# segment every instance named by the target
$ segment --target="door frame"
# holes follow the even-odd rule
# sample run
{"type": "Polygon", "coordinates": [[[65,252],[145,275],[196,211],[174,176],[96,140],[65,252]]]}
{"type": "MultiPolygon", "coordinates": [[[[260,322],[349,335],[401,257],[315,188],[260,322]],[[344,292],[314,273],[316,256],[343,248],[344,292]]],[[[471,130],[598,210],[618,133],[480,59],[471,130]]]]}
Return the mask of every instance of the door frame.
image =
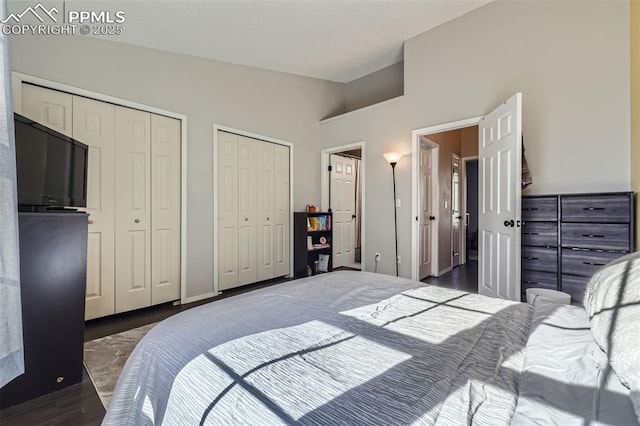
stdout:
{"type": "Polygon", "coordinates": [[[461,235],[460,265],[467,263],[467,252],[466,247],[467,239],[466,230],[468,226],[466,212],[467,214],[467,196],[468,192],[467,181],[467,161],[477,161],[479,157],[476,155],[472,156],[461,157],[461,178],[462,182],[461,189],[462,189],[461,196],[461,211],[464,212],[463,217],[463,227],[464,231],[461,235]]]}
{"type": "Polygon", "coordinates": [[[11,74],[14,112],[22,113],[22,83],[29,83],[47,88],[93,99],[117,105],[160,115],[176,119],[181,122],[181,146],[180,157],[181,165],[180,178],[181,182],[180,187],[180,269],[180,303],[183,304],[211,297],[210,293],[191,297],[187,297],[186,285],[187,281],[187,146],[188,140],[187,136],[188,120],[186,115],[140,103],[76,87],[12,70],[11,74]]]}
{"type": "Polygon", "coordinates": [[[290,182],[289,187],[289,212],[290,240],[289,251],[290,263],[289,276],[293,277],[293,243],[294,239],[293,230],[293,204],[294,184],[293,179],[294,155],[294,147],[293,143],[269,137],[214,123],[213,128],[213,155],[212,160],[213,180],[213,281],[214,283],[212,296],[219,295],[218,264],[218,239],[219,233],[217,232],[218,224],[218,202],[217,198],[218,194],[217,185],[217,177],[218,169],[217,165],[218,155],[218,131],[223,131],[246,137],[280,145],[285,146],[289,148],[289,178],[290,182]]]}
{"type": "MultiPolygon", "coordinates": [[[[428,137],[431,134],[478,125],[483,116],[479,116],[461,120],[444,123],[412,130],[412,218],[412,233],[411,237],[412,243],[412,255],[411,278],[416,281],[419,281],[419,240],[418,236],[419,228],[419,154],[421,139],[422,136],[428,137]]],[[[438,250],[437,237],[432,237],[432,241],[437,241],[431,248],[435,248],[432,252],[434,256],[432,259],[433,264],[432,269],[438,270],[438,265],[433,261],[439,257],[438,250]]],[[[435,206],[439,207],[439,195],[436,189],[433,194],[436,198],[435,206]]],[[[437,213],[435,223],[437,228],[439,221],[439,215],[437,213]]],[[[439,276],[437,271],[434,276],[439,276]]],[[[437,235],[436,231],[431,233],[437,235]]],[[[436,177],[435,181],[440,180],[436,177]]]]}
{"type": "Polygon", "coordinates": [[[360,223],[361,247],[361,271],[366,271],[366,192],[365,188],[366,182],[365,168],[366,169],[365,151],[366,141],[360,141],[354,143],[322,149],[321,152],[321,206],[320,204],[321,211],[327,211],[329,204],[329,198],[328,185],[330,177],[328,167],[330,164],[330,155],[359,148],[361,151],[360,177],[361,181],[361,206],[362,204],[360,223]]]}

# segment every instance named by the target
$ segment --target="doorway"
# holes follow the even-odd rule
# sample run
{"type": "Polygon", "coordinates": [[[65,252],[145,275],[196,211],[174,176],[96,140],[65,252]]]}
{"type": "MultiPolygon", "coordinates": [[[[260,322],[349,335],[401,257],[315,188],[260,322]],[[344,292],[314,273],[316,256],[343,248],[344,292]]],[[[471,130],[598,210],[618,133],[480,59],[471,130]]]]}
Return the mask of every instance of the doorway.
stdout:
{"type": "Polygon", "coordinates": [[[414,131],[414,180],[417,184],[414,190],[414,204],[417,208],[413,229],[413,259],[415,267],[412,272],[412,279],[422,280],[428,277],[440,277],[453,269],[470,261],[477,262],[477,256],[473,259],[467,258],[468,231],[468,222],[478,208],[477,185],[475,191],[475,207],[467,201],[467,195],[470,191],[467,183],[466,168],[468,160],[477,158],[479,117],[443,125],[414,131]],[[430,152],[431,163],[425,162],[425,150],[430,152]],[[430,214],[424,213],[430,210],[430,214]]]}
{"type": "Polygon", "coordinates": [[[463,240],[463,244],[461,245],[463,262],[470,261],[478,261],[478,207],[479,203],[478,190],[478,156],[462,158],[463,193],[462,197],[463,207],[462,209],[465,214],[465,227],[464,232],[466,240],[463,240]]]}
{"type": "Polygon", "coordinates": [[[332,252],[334,269],[341,268],[359,270],[364,270],[364,190],[364,142],[322,150],[322,160],[321,207],[322,211],[331,211],[333,215],[333,248],[332,252]]]}
{"type": "MultiPolygon", "coordinates": [[[[522,163],[522,93],[516,93],[485,116],[418,129],[412,132],[412,185],[413,189],[412,208],[414,219],[412,229],[412,279],[419,280],[420,252],[419,248],[420,204],[419,178],[420,172],[419,152],[422,140],[426,137],[434,139],[437,133],[446,133],[451,130],[463,129],[477,125],[478,187],[478,271],[476,282],[479,294],[513,300],[521,300],[521,252],[520,247],[522,163]]],[[[437,216],[446,219],[439,221],[439,229],[448,223],[451,211],[446,208],[451,199],[444,187],[438,193],[437,216]]],[[[448,256],[439,256],[438,275],[453,267],[442,263],[448,256]]],[[[440,159],[447,159],[446,152],[440,143],[440,159]]],[[[444,176],[446,186],[449,177],[441,170],[438,181],[444,176]]],[[[438,238],[438,244],[446,243],[447,238],[438,238]]]]}

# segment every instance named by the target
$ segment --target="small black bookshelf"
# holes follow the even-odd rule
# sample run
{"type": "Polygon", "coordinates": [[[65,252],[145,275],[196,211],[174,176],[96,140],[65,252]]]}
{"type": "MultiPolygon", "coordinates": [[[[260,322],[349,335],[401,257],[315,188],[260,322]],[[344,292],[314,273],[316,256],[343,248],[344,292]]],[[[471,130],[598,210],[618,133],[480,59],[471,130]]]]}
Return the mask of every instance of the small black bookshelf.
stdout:
{"type": "Polygon", "coordinates": [[[327,272],[331,272],[332,269],[333,219],[331,212],[294,212],[294,274],[296,278],[299,278],[308,276],[307,266],[310,268],[312,276],[320,272],[316,269],[319,265],[321,255],[328,256],[328,261],[327,272]]]}

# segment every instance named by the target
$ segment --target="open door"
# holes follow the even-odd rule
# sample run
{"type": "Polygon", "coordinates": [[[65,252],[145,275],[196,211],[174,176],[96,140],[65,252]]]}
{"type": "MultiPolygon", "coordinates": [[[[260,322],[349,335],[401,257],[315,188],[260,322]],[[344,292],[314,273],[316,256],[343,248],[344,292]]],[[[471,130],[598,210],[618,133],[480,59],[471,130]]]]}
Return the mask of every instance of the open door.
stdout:
{"type": "Polygon", "coordinates": [[[331,180],[331,206],[333,214],[333,268],[337,268],[343,266],[352,266],[355,262],[355,249],[354,244],[355,228],[356,170],[355,159],[337,154],[332,154],[330,157],[330,163],[332,167],[331,180]]]}
{"type": "Polygon", "coordinates": [[[480,198],[478,231],[479,235],[479,294],[513,300],[521,301],[521,262],[520,255],[521,191],[522,125],[522,93],[517,93],[480,121],[479,126],[479,192],[480,198]]]}

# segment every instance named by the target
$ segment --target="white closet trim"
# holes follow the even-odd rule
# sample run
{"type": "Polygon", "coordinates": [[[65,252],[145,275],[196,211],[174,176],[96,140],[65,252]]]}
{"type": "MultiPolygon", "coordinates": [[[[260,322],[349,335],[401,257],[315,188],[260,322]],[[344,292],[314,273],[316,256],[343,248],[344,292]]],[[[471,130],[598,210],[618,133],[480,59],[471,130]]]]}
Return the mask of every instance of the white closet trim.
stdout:
{"type": "Polygon", "coordinates": [[[22,83],[29,83],[56,90],[90,98],[147,112],[161,115],[181,120],[181,228],[180,232],[181,248],[180,258],[181,270],[180,284],[181,298],[181,303],[188,303],[213,296],[217,292],[187,298],[186,293],[187,225],[187,116],[147,105],[79,88],[19,72],[11,71],[12,80],[14,111],[20,114],[22,110],[22,83]]]}
{"type": "MultiPolygon", "coordinates": [[[[213,123],[213,152],[212,167],[214,180],[217,176],[218,146],[218,131],[223,131],[284,146],[289,147],[289,168],[290,194],[289,192],[290,206],[289,214],[290,216],[290,243],[289,247],[290,255],[290,268],[289,275],[293,277],[293,237],[293,197],[294,191],[293,170],[294,164],[293,160],[294,156],[293,151],[294,147],[292,143],[269,137],[213,123]]],[[[218,224],[218,215],[217,186],[214,181],[213,186],[213,229],[214,233],[213,238],[213,270],[214,290],[212,296],[220,294],[219,290],[218,273],[218,234],[217,230],[218,224]]]]}

